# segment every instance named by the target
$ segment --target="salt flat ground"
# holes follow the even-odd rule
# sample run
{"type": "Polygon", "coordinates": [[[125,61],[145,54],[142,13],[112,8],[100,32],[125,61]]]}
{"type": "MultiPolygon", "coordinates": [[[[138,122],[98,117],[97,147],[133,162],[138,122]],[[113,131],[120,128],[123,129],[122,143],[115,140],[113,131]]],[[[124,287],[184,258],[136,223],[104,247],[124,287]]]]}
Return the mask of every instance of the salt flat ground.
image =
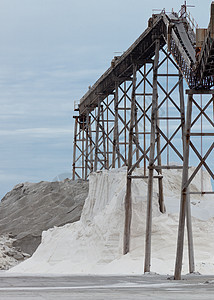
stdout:
{"type": "Polygon", "coordinates": [[[95,300],[100,299],[171,299],[213,299],[214,291],[214,276],[190,275],[183,276],[181,281],[167,280],[167,276],[153,275],[131,276],[64,276],[30,276],[12,275],[0,272],[0,300],[9,299],[23,300],[28,299],[54,299],[73,299],[77,300],[82,299],[91,299],[95,300]]]}

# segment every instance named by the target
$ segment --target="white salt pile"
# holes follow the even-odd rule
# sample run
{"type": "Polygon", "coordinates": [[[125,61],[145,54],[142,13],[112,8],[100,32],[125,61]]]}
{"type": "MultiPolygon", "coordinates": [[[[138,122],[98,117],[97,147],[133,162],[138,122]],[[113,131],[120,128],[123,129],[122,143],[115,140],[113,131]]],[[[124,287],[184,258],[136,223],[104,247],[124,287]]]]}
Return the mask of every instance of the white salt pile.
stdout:
{"type": "MultiPolygon", "coordinates": [[[[126,183],[126,168],[90,174],[89,195],[85,203],[80,221],[57,228],[53,228],[43,233],[41,244],[31,258],[10,270],[9,272],[38,273],[83,274],[143,274],[146,211],[147,180],[139,179],[133,180],[132,190],[133,208],[133,215],[131,231],[131,252],[123,257],[122,253],[124,222],[124,203],[126,183]]],[[[164,187],[166,211],[165,215],[159,212],[157,197],[157,185],[154,186],[152,244],[152,271],[162,274],[172,274],[174,269],[177,237],[178,215],[180,198],[181,170],[169,170],[164,173],[164,187]]],[[[214,243],[214,197],[210,195],[190,197],[193,219],[193,228],[195,251],[196,271],[205,274],[214,274],[214,259],[213,255],[214,243]]],[[[200,190],[200,176],[197,176],[191,187],[192,192],[200,190]]],[[[204,190],[211,190],[211,183],[208,175],[204,173],[204,190]]],[[[188,273],[187,249],[185,249],[183,273],[188,273]]],[[[136,174],[142,174],[143,170],[137,169],[136,174]]]]}

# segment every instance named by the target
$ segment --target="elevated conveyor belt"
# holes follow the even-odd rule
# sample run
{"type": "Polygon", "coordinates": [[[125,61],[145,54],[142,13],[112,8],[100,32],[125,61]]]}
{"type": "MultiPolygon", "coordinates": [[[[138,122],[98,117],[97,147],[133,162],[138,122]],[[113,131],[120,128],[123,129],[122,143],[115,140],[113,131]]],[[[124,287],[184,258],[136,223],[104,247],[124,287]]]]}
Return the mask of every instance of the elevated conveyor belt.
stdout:
{"type": "Polygon", "coordinates": [[[214,84],[213,76],[214,74],[214,16],[214,2],[212,2],[211,9],[211,18],[208,32],[200,56],[196,61],[196,36],[190,25],[188,18],[184,16],[180,17],[175,13],[167,14],[163,12],[150,18],[148,27],[143,33],[131,46],[123,55],[116,59],[112,65],[97,81],[83,97],[81,98],[79,106],[80,115],[85,115],[87,109],[92,110],[97,106],[98,102],[105,98],[115,90],[115,80],[120,84],[126,80],[131,80],[133,62],[137,63],[139,70],[144,64],[144,63],[154,56],[155,48],[155,40],[160,38],[160,46],[168,45],[168,49],[172,54],[179,68],[186,80],[190,88],[198,89],[201,88],[210,89],[214,84]]]}
{"type": "Polygon", "coordinates": [[[191,62],[191,63],[195,63],[196,60],[195,55],[195,51],[194,47],[191,42],[187,32],[185,29],[184,24],[182,21],[177,21],[179,22],[175,22],[175,26],[177,31],[177,34],[180,38],[180,40],[182,44],[183,48],[186,52],[191,62]]]}
{"type": "Polygon", "coordinates": [[[179,18],[172,14],[171,14],[168,16],[171,27],[173,23],[175,33],[179,40],[181,44],[183,49],[186,53],[188,57],[189,58],[187,62],[189,65],[190,68],[196,61],[195,52],[195,46],[194,48],[195,41],[195,37],[194,31],[191,39],[189,34],[190,30],[187,30],[187,26],[190,24],[185,23],[185,21],[184,20],[179,18]]]}

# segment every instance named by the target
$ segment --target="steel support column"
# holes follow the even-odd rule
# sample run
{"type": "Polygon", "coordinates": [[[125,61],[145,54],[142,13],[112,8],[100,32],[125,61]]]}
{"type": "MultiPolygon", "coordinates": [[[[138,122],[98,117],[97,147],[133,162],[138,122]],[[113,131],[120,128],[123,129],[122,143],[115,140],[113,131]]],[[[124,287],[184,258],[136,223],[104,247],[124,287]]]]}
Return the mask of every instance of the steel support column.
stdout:
{"type": "MultiPolygon", "coordinates": [[[[124,238],[123,253],[126,254],[129,252],[130,248],[130,238],[131,224],[132,210],[131,189],[131,181],[132,181],[131,177],[127,176],[126,190],[125,203],[125,219],[124,234],[124,238]]],[[[133,151],[133,133],[135,125],[136,125],[135,120],[135,113],[136,109],[135,102],[136,77],[137,69],[137,65],[133,63],[133,79],[131,103],[131,114],[129,132],[129,138],[128,159],[128,171],[129,171],[132,165],[133,151]]]]}
{"type": "Polygon", "coordinates": [[[188,198],[187,193],[187,188],[184,188],[184,184],[187,182],[188,178],[189,156],[190,133],[191,127],[192,105],[192,95],[189,95],[188,98],[187,108],[186,123],[184,137],[184,161],[183,166],[182,187],[181,197],[180,208],[180,213],[179,222],[178,235],[177,252],[176,259],[175,272],[174,276],[176,280],[181,279],[181,273],[183,256],[184,234],[185,222],[185,218],[187,207],[188,198]]]}
{"type": "MultiPolygon", "coordinates": [[[[193,273],[195,269],[194,262],[193,240],[192,233],[192,228],[190,206],[190,184],[201,167],[204,165],[213,180],[214,178],[214,173],[206,163],[205,161],[213,150],[214,148],[214,143],[212,143],[207,152],[203,157],[199,153],[197,149],[193,144],[191,140],[191,136],[200,136],[214,137],[213,126],[214,128],[214,123],[212,119],[205,113],[205,110],[214,103],[214,91],[200,91],[189,90],[188,92],[187,90],[188,98],[186,120],[185,124],[184,139],[184,160],[183,164],[182,185],[180,208],[179,224],[178,231],[177,248],[175,268],[174,277],[175,280],[180,280],[181,276],[183,256],[184,240],[185,217],[187,222],[188,239],[189,261],[189,269],[190,273],[193,273]],[[193,133],[192,129],[194,125],[199,118],[202,114],[208,120],[212,128],[212,132],[193,133]],[[199,160],[199,164],[196,168],[191,176],[189,178],[189,166],[190,148],[195,153],[199,160]],[[211,100],[206,104],[204,108],[195,101],[193,97],[194,94],[212,94],[211,100]],[[192,114],[193,106],[199,108],[199,113],[192,121],[192,114]]],[[[209,191],[208,191],[208,193],[214,193],[209,191]]],[[[203,194],[207,193],[203,191],[203,194]]]]}
{"type": "Polygon", "coordinates": [[[114,110],[115,114],[114,127],[114,132],[113,147],[112,164],[112,168],[115,168],[116,162],[116,158],[117,156],[118,163],[118,167],[120,167],[120,159],[118,154],[119,152],[119,141],[118,124],[118,91],[119,85],[117,81],[115,83],[114,103],[114,110]]]}
{"type": "Polygon", "coordinates": [[[157,85],[157,76],[159,57],[160,40],[158,38],[156,41],[155,55],[153,71],[153,90],[152,103],[151,126],[150,148],[149,165],[149,171],[147,199],[147,210],[146,229],[145,252],[145,257],[144,272],[150,272],[151,256],[151,240],[152,220],[152,208],[153,186],[153,179],[154,167],[155,145],[155,139],[157,123],[157,109],[158,105],[157,100],[158,102],[157,85]]]}

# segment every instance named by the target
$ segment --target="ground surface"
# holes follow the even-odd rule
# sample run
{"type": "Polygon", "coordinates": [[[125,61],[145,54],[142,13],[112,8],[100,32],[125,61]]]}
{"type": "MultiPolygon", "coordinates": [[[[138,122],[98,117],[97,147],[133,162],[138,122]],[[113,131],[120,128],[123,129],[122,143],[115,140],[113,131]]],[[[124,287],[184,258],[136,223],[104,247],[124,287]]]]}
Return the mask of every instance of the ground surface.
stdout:
{"type": "Polygon", "coordinates": [[[165,276],[150,275],[136,276],[20,276],[14,275],[12,276],[2,272],[0,275],[0,300],[9,299],[23,300],[28,299],[37,299],[41,300],[48,299],[54,300],[57,299],[73,299],[77,300],[82,299],[91,299],[95,300],[99,299],[133,299],[201,299],[213,299],[214,289],[214,276],[184,276],[182,281],[178,281],[170,280],[165,276]]]}

